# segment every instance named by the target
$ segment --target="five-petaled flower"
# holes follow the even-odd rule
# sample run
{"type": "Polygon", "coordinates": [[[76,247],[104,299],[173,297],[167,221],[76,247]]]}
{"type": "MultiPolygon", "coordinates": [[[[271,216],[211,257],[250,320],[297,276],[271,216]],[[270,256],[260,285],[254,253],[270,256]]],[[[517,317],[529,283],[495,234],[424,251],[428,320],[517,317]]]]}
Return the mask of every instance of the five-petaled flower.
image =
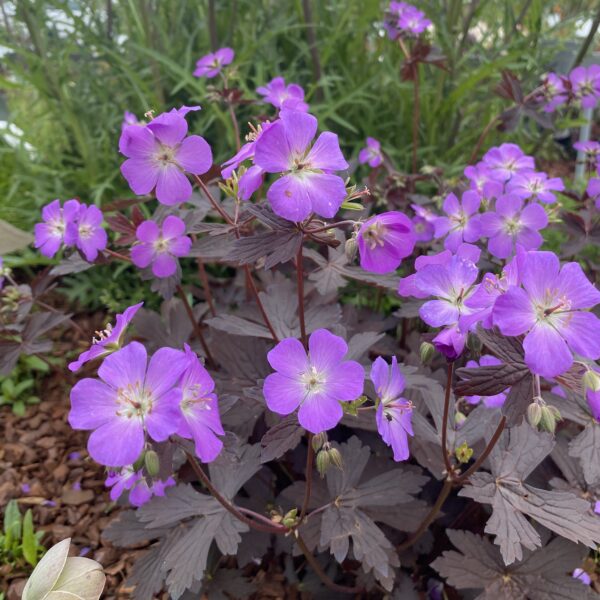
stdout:
{"type": "Polygon", "coordinates": [[[80,204],[77,214],[75,219],[67,224],[64,239],[67,245],[76,246],[83,254],[88,262],[92,262],[97,258],[99,250],[105,250],[107,243],[107,232],[102,228],[103,216],[102,211],[94,205],[88,206],[84,204],[80,204]]]}
{"type": "Polygon", "coordinates": [[[284,110],[280,112],[280,118],[256,141],[254,163],[266,173],[279,173],[283,175],[272,184],[267,193],[267,197],[275,213],[282,218],[295,222],[301,222],[313,212],[322,217],[331,218],[337,213],[346,196],[346,190],[344,180],[332,172],[346,169],[348,165],[341,152],[337,135],[330,132],[322,132],[313,145],[310,145],[317,132],[317,119],[309,114],[296,111],[284,110]]]}
{"type": "Polygon", "coordinates": [[[573,69],[569,75],[569,79],[575,99],[578,100],[583,108],[594,108],[600,98],[600,65],[592,65],[588,67],[580,66],[573,69]]]}
{"type": "Polygon", "coordinates": [[[66,200],[62,208],[59,200],[55,200],[42,208],[42,215],[43,223],[39,223],[34,226],[34,246],[40,250],[41,254],[47,257],[53,257],[58,251],[65,240],[67,229],[77,218],[80,204],[76,199],[66,200]]]}
{"type": "Polygon", "coordinates": [[[276,372],[267,376],[264,382],[263,392],[268,408],[277,414],[288,415],[298,409],[298,419],[301,426],[315,434],[334,428],[344,416],[341,402],[349,402],[358,398],[363,392],[364,370],[358,362],[343,360],[349,350],[346,342],[341,338],[324,329],[318,329],[312,333],[309,339],[307,353],[301,342],[294,338],[288,338],[281,341],[266,355],[271,366],[276,372]]]}
{"type": "Polygon", "coordinates": [[[173,205],[186,201],[192,196],[192,186],[185,172],[200,175],[207,172],[212,165],[212,152],[210,146],[201,136],[193,135],[186,137],[188,126],[185,116],[189,111],[200,110],[200,107],[183,107],[160,115],[145,125],[128,125],[123,128],[119,142],[119,151],[128,158],[121,166],[121,171],[134,193],[144,195],[155,190],[156,197],[162,204],[173,205]]]}
{"type": "Polygon", "coordinates": [[[503,182],[507,181],[516,174],[525,171],[533,171],[535,168],[534,158],[525,154],[518,145],[511,143],[504,143],[497,147],[490,148],[482,158],[482,163],[490,169],[491,176],[498,181],[503,182]]]}
{"type": "Polygon", "coordinates": [[[366,142],[366,146],[359,151],[358,159],[360,164],[364,164],[368,163],[373,168],[380,166],[383,161],[383,156],[380,142],[376,139],[371,137],[367,137],[366,142]]]}
{"type": "Polygon", "coordinates": [[[196,68],[192,74],[197,77],[213,78],[221,73],[223,67],[229,65],[234,59],[235,53],[231,48],[225,47],[219,49],[213,53],[209,53],[200,58],[196,63],[196,68]]]}
{"type": "Polygon", "coordinates": [[[165,219],[161,227],[155,222],[151,220],[144,221],[137,227],[136,234],[139,243],[133,246],[131,250],[131,258],[133,263],[140,268],[152,267],[152,272],[156,277],[163,278],[173,275],[177,269],[177,258],[189,254],[192,242],[191,238],[185,235],[185,224],[180,218],[170,214],[165,219]]]}
{"type": "Polygon", "coordinates": [[[370,373],[370,378],[374,385],[379,402],[376,413],[377,428],[384,442],[393,449],[394,461],[402,461],[409,458],[408,435],[413,436],[412,419],[412,403],[401,396],[405,386],[405,380],[399,368],[396,357],[393,355],[391,366],[380,356],[373,362],[370,373]]]}
{"type": "Polygon", "coordinates": [[[152,439],[159,442],[165,440],[178,429],[181,417],[179,405],[182,392],[174,387],[189,363],[183,352],[170,348],[160,348],[152,357],[148,364],[146,349],[139,342],[132,342],[120,350],[106,357],[98,370],[99,379],[87,378],[80,380],[71,391],[71,409],[69,415],[69,423],[74,429],[93,430],[88,442],[88,450],[93,459],[102,465],[120,467],[135,463],[143,450],[147,434],[152,439]]]}
{"type": "Polygon", "coordinates": [[[361,266],[364,270],[381,274],[391,272],[398,268],[402,260],[411,254],[414,248],[416,241],[411,220],[401,212],[392,211],[373,216],[361,225],[357,238],[361,266]]]}
{"type": "Polygon", "coordinates": [[[600,319],[588,310],[600,302],[600,292],[589,282],[578,263],[572,262],[564,264],[561,269],[559,260],[553,252],[534,251],[527,254],[519,268],[522,287],[512,286],[496,300],[493,311],[493,320],[504,335],[511,336],[525,335],[523,343],[526,363],[534,373],[547,377],[553,377],[564,373],[573,364],[573,353],[595,360],[600,358],[600,319]]]}
{"type": "Polygon", "coordinates": [[[476,191],[468,190],[462,194],[461,203],[457,199],[456,195],[452,193],[447,196],[443,204],[443,210],[449,216],[435,218],[434,225],[436,238],[447,236],[443,246],[454,253],[463,241],[469,243],[477,241],[480,237],[480,229],[478,212],[481,200],[476,191]]]}
{"type": "Polygon", "coordinates": [[[133,466],[126,466],[118,470],[110,470],[105,483],[106,487],[111,487],[110,498],[114,501],[118,500],[125,491],[129,491],[128,501],[132,506],[139,507],[145,504],[154,496],[164,497],[166,488],[175,485],[175,481],[172,476],[163,481],[159,479],[153,480],[151,485],[149,485],[143,471],[135,471],[133,466]]]}
{"type": "Polygon", "coordinates": [[[565,190],[564,185],[561,178],[549,178],[547,174],[543,172],[535,172],[531,171],[515,175],[509,182],[507,186],[507,193],[514,194],[523,199],[536,199],[545,203],[554,203],[557,199],[553,192],[565,190]]]}
{"type": "Polygon", "coordinates": [[[264,86],[260,86],[256,89],[257,93],[263,96],[263,100],[268,103],[279,109],[289,109],[304,112],[308,111],[308,106],[304,100],[304,89],[299,85],[294,83],[286,84],[283,77],[276,77],[264,86]]]}

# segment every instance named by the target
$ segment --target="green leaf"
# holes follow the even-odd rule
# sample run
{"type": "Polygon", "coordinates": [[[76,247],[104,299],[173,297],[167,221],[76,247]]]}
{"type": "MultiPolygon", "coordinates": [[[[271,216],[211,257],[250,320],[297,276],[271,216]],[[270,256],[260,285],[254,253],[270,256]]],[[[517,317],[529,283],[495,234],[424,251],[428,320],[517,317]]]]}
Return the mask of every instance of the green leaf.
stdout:
{"type": "Polygon", "coordinates": [[[13,405],[12,409],[14,414],[20,417],[24,417],[26,413],[26,407],[25,403],[21,400],[17,400],[13,405]]]}
{"type": "Polygon", "coordinates": [[[365,210],[364,209],[364,208],[361,204],[354,202],[349,201],[345,201],[341,206],[340,209],[359,211],[365,210]]]}
{"type": "Polygon", "coordinates": [[[37,356],[33,355],[32,356],[28,356],[24,359],[25,365],[31,369],[44,372],[48,372],[50,368],[49,365],[37,356]]]}
{"type": "Polygon", "coordinates": [[[38,545],[34,530],[32,513],[31,509],[28,509],[23,520],[22,552],[25,559],[31,566],[35,567],[37,563],[37,551],[38,545]]]}
{"type": "Polygon", "coordinates": [[[10,500],[6,507],[4,517],[4,532],[6,536],[5,544],[5,548],[10,548],[14,542],[18,542],[21,537],[21,515],[16,500],[10,500]]]}

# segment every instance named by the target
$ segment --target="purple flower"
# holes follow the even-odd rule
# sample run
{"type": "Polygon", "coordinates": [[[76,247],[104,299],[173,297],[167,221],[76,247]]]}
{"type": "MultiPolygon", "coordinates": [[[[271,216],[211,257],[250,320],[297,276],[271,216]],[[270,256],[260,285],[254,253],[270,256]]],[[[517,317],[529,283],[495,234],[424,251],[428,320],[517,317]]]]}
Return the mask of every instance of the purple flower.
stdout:
{"type": "Polygon", "coordinates": [[[192,74],[197,77],[213,78],[218,75],[219,75],[223,67],[230,64],[234,59],[234,51],[230,48],[224,47],[213,53],[210,53],[200,58],[196,63],[196,68],[192,74]]]}
{"type": "Polygon", "coordinates": [[[264,101],[279,109],[286,109],[304,112],[308,111],[308,106],[304,101],[304,90],[300,85],[293,83],[286,85],[285,81],[283,77],[275,77],[265,86],[258,87],[255,91],[262,96],[264,101]]]}
{"type": "Polygon", "coordinates": [[[360,364],[354,361],[343,361],[349,347],[343,339],[324,329],[318,329],[309,337],[309,350],[308,355],[301,342],[294,338],[288,338],[281,341],[268,353],[267,358],[271,366],[277,372],[267,376],[264,382],[263,392],[268,408],[281,415],[292,414],[299,406],[298,419],[301,426],[315,434],[334,428],[343,417],[343,410],[340,402],[348,402],[356,399],[363,393],[364,369],[360,364]]]}
{"type": "Polygon", "coordinates": [[[395,461],[402,461],[409,458],[408,435],[413,436],[412,421],[412,403],[401,396],[405,386],[405,380],[398,366],[395,355],[390,366],[381,356],[375,360],[371,368],[370,377],[374,385],[379,402],[376,414],[377,428],[383,440],[387,445],[392,447],[395,461]]]}
{"type": "Polygon", "coordinates": [[[50,258],[56,254],[62,244],[65,240],[65,235],[70,223],[74,222],[77,218],[80,204],[77,200],[72,199],[65,202],[64,209],[61,205],[59,200],[55,200],[42,209],[42,218],[44,222],[36,224],[34,228],[34,247],[40,249],[41,254],[50,258]]]}
{"type": "Polygon", "coordinates": [[[563,78],[554,73],[548,73],[545,78],[543,84],[543,99],[547,102],[543,108],[544,112],[554,112],[557,107],[567,102],[568,98],[568,95],[563,78]]]}
{"type": "Polygon", "coordinates": [[[129,125],[123,129],[119,143],[119,151],[128,158],[121,166],[121,171],[134,193],[140,195],[148,194],[154,190],[157,198],[162,204],[171,205],[180,203],[189,199],[192,194],[192,186],[184,172],[200,175],[208,171],[212,165],[212,154],[210,146],[202,137],[194,135],[187,137],[188,125],[184,115],[191,110],[199,110],[201,107],[183,107],[158,116],[146,125],[129,125]]]}
{"type": "Polygon", "coordinates": [[[412,5],[407,5],[398,19],[397,27],[403,32],[414,36],[418,36],[431,26],[432,22],[426,18],[424,13],[412,5]]]}
{"type": "Polygon", "coordinates": [[[360,164],[368,163],[371,167],[375,168],[382,164],[383,160],[383,156],[381,150],[381,145],[379,141],[371,137],[367,137],[366,143],[366,147],[360,150],[358,158],[360,164]]]}
{"type": "Polygon", "coordinates": [[[177,433],[181,436],[188,439],[194,439],[196,454],[205,463],[213,461],[219,454],[223,446],[222,442],[217,436],[225,433],[222,427],[218,408],[217,397],[213,392],[214,388],[214,382],[195,354],[186,345],[186,355],[190,364],[184,373],[180,384],[181,392],[180,410],[183,417],[177,433]]]}
{"type": "Polygon", "coordinates": [[[331,218],[337,213],[346,196],[345,180],[331,172],[345,169],[348,165],[341,153],[337,136],[330,132],[321,133],[311,149],[310,144],[317,131],[317,119],[312,115],[295,111],[284,110],[277,121],[260,137],[255,146],[255,164],[268,173],[280,173],[284,175],[272,184],[267,193],[267,197],[275,213],[282,218],[295,222],[303,221],[313,212],[322,217],[331,218]]]}
{"type": "Polygon", "coordinates": [[[491,148],[483,157],[482,162],[489,168],[492,175],[497,181],[504,182],[508,180],[514,175],[522,171],[530,171],[535,170],[534,159],[524,153],[518,145],[510,143],[505,143],[497,147],[491,148]]]}
{"type": "Polygon", "coordinates": [[[486,212],[480,217],[481,237],[488,237],[488,250],[495,257],[505,259],[513,255],[517,244],[521,245],[526,250],[536,250],[543,242],[543,238],[538,231],[548,224],[547,214],[540,204],[529,204],[523,207],[523,200],[513,194],[508,194],[499,198],[496,202],[495,212],[486,212]]]}
{"type": "Polygon", "coordinates": [[[110,495],[111,501],[116,501],[125,491],[129,491],[129,500],[130,504],[136,507],[142,506],[154,496],[165,496],[165,488],[176,485],[174,480],[171,476],[166,481],[156,480],[149,486],[147,480],[142,471],[135,471],[132,466],[126,466],[117,471],[109,471],[108,476],[105,483],[106,487],[111,487],[110,495]]]}
{"type": "Polygon", "coordinates": [[[574,578],[580,580],[583,584],[587,585],[591,585],[591,578],[583,569],[579,568],[578,568],[573,571],[572,576],[574,578]]]}
{"type": "Polygon", "coordinates": [[[444,247],[450,251],[455,252],[461,243],[466,242],[471,243],[477,241],[480,237],[480,232],[478,212],[481,201],[480,196],[475,192],[470,190],[463,193],[460,204],[455,194],[452,193],[447,196],[443,204],[443,210],[449,216],[445,217],[439,217],[434,221],[435,233],[436,238],[447,236],[444,243],[444,247]]]}
{"type": "Polygon", "coordinates": [[[598,210],[600,210],[600,178],[591,178],[588,183],[586,190],[587,195],[595,201],[595,205],[598,210]]]}
{"type": "Polygon", "coordinates": [[[5,276],[8,272],[9,272],[8,267],[4,267],[4,262],[2,257],[0,257],[0,291],[2,290],[4,282],[5,276]]]}
{"type": "Polygon", "coordinates": [[[600,358],[600,320],[588,310],[600,302],[600,293],[588,280],[578,263],[570,262],[561,267],[557,256],[550,252],[529,252],[519,267],[523,288],[513,286],[496,300],[493,311],[493,320],[504,335],[513,336],[525,335],[523,345],[525,353],[525,362],[534,373],[547,377],[553,377],[566,371],[573,363],[572,352],[594,360],[600,358]]]}
{"type": "Polygon", "coordinates": [[[587,166],[590,170],[598,170],[600,173],[600,143],[596,141],[588,141],[584,142],[577,142],[573,145],[575,149],[585,154],[585,159],[587,166]]]}
{"type": "Polygon", "coordinates": [[[495,178],[494,172],[483,163],[481,162],[474,166],[465,167],[464,174],[470,181],[470,187],[478,193],[483,198],[488,199],[495,198],[503,193],[503,184],[495,178]]]}
{"type": "Polygon", "coordinates": [[[600,65],[592,65],[588,67],[579,66],[573,69],[569,75],[569,79],[571,83],[573,93],[576,99],[580,101],[583,108],[594,108],[600,98],[600,65]]]}
{"type": "Polygon", "coordinates": [[[592,390],[588,389],[586,393],[586,398],[590,411],[592,415],[596,421],[600,422],[600,392],[595,392],[592,390]]]}
{"type": "Polygon", "coordinates": [[[105,249],[107,244],[107,236],[106,231],[102,228],[103,218],[103,213],[99,208],[93,205],[89,206],[81,203],[78,208],[78,213],[74,220],[67,224],[64,236],[65,244],[75,246],[82,252],[88,262],[92,262],[96,259],[99,251],[105,249]]]}
{"type": "Polygon", "coordinates": [[[74,429],[93,430],[88,442],[88,450],[91,457],[99,463],[108,466],[119,467],[133,464],[143,450],[146,434],[155,441],[163,441],[177,431],[181,417],[179,406],[182,392],[174,387],[187,366],[187,361],[183,352],[170,348],[161,348],[153,355],[148,365],[146,349],[139,342],[132,342],[120,350],[106,357],[98,371],[99,379],[83,378],[71,390],[71,409],[69,415],[69,423],[74,429]]]}
{"type": "Polygon", "coordinates": [[[427,242],[432,240],[434,236],[434,225],[435,219],[439,217],[431,210],[420,205],[415,204],[411,204],[411,208],[415,211],[416,215],[411,219],[413,224],[413,230],[415,234],[415,238],[417,242],[427,242]]]}
{"type": "Polygon", "coordinates": [[[124,114],[121,129],[125,128],[126,126],[133,125],[139,125],[143,124],[137,117],[134,113],[125,110],[124,114]]]}
{"type": "Polygon", "coordinates": [[[403,259],[411,254],[414,248],[416,240],[412,227],[412,222],[407,216],[400,212],[390,211],[372,217],[363,223],[359,231],[357,240],[361,266],[364,270],[380,274],[389,273],[397,269],[403,259]]]}
{"type": "MultiPolygon", "coordinates": [[[[504,403],[508,392],[511,388],[509,388],[498,394],[490,396],[465,396],[465,400],[470,404],[478,404],[483,400],[484,405],[489,408],[494,408],[501,407],[504,403]]],[[[491,355],[481,355],[479,362],[471,360],[466,363],[466,368],[476,368],[482,366],[493,366],[502,364],[502,362],[497,358],[491,355]]]]}
{"type": "Polygon", "coordinates": [[[104,331],[95,331],[96,337],[93,338],[91,347],[80,355],[76,361],[70,363],[68,367],[70,371],[75,372],[86,363],[96,358],[106,356],[119,349],[122,344],[124,331],[134,317],[138,310],[144,303],[141,303],[128,307],[122,314],[116,314],[116,323],[114,328],[109,323],[104,331]]]}
{"type": "Polygon", "coordinates": [[[525,172],[514,176],[509,182],[507,186],[507,193],[515,195],[523,199],[533,198],[545,203],[552,203],[556,202],[556,197],[553,191],[562,191],[565,189],[561,178],[548,178],[547,174],[543,172],[525,172]]]}
{"type": "Polygon", "coordinates": [[[30,493],[31,489],[31,487],[28,483],[24,483],[22,484],[21,485],[21,489],[22,493],[26,494],[30,493]]]}
{"type": "Polygon", "coordinates": [[[133,246],[131,250],[132,261],[138,268],[145,268],[152,264],[152,272],[156,277],[165,278],[175,274],[177,267],[177,257],[185,256],[189,253],[192,242],[191,238],[185,235],[185,223],[178,217],[169,214],[160,227],[152,220],[145,221],[136,228],[136,236],[140,243],[133,246]]]}

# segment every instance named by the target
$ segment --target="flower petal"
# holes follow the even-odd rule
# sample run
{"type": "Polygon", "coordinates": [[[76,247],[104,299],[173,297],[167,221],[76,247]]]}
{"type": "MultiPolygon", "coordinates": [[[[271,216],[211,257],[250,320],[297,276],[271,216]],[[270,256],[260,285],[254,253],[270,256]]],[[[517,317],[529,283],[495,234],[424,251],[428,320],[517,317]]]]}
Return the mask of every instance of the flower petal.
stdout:
{"type": "Polygon", "coordinates": [[[285,376],[293,378],[298,376],[308,368],[308,360],[306,352],[301,342],[294,338],[286,338],[278,343],[273,349],[268,352],[267,359],[272,368],[285,376]]]}
{"type": "Polygon", "coordinates": [[[564,373],[573,364],[573,357],[564,339],[556,329],[547,323],[541,322],[536,324],[525,338],[523,344],[525,352],[525,361],[528,367],[536,374],[549,378],[564,373]]]}
{"type": "Polygon", "coordinates": [[[141,454],[144,444],[144,434],[142,422],[137,419],[117,417],[94,431],[88,441],[88,450],[92,458],[97,462],[103,465],[113,467],[119,467],[133,464],[141,454]]]}
{"type": "Polygon", "coordinates": [[[306,162],[313,168],[329,171],[339,171],[348,168],[348,164],[344,158],[340,149],[338,136],[331,132],[325,132],[320,134],[306,158],[306,162]]]}
{"type": "Polygon", "coordinates": [[[117,406],[115,389],[96,379],[86,378],[79,381],[72,389],[70,394],[71,408],[68,418],[70,426],[76,429],[94,429],[116,417],[117,406]]]}
{"type": "Polygon", "coordinates": [[[211,168],[213,159],[210,145],[200,136],[193,135],[184,139],[177,149],[175,154],[175,158],[179,165],[185,170],[193,174],[200,175],[205,173],[211,168]]]}
{"type": "Polygon", "coordinates": [[[303,400],[306,394],[306,389],[299,380],[284,376],[279,373],[274,373],[267,376],[264,381],[263,388],[263,393],[267,405],[270,410],[278,414],[285,415],[291,414],[300,404],[303,400]]]}
{"type": "Polygon", "coordinates": [[[140,342],[132,342],[119,350],[106,357],[98,369],[98,374],[100,378],[110,386],[117,388],[126,388],[128,385],[143,384],[145,376],[147,361],[147,353],[145,348],[140,342]]]}
{"type": "Polygon", "coordinates": [[[298,414],[298,418],[300,425],[313,434],[317,434],[335,427],[343,417],[343,410],[340,403],[335,399],[325,394],[310,394],[301,405],[298,414]]]}
{"type": "Polygon", "coordinates": [[[309,361],[317,370],[324,371],[334,368],[339,364],[348,352],[348,346],[341,336],[337,336],[325,329],[317,329],[310,335],[308,344],[309,346],[309,361]]]}
{"type": "Polygon", "coordinates": [[[142,195],[149,194],[155,187],[157,183],[159,171],[152,162],[146,159],[131,158],[125,161],[120,168],[121,172],[127,181],[130,187],[135,194],[142,195]]]}
{"type": "Polygon", "coordinates": [[[600,329],[600,319],[590,312],[580,311],[568,314],[568,321],[560,330],[561,334],[566,340],[572,350],[576,353],[586,358],[597,360],[600,356],[600,329]]]}
{"type": "Polygon", "coordinates": [[[169,205],[177,204],[188,200],[192,194],[192,186],[186,175],[182,172],[178,166],[172,164],[158,170],[156,188],[156,197],[162,204],[169,205]]]}
{"type": "Polygon", "coordinates": [[[504,335],[513,336],[521,335],[530,329],[536,323],[536,312],[529,297],[525,291],[520,288],[514,287],[510,287],[507,292],[499,296],[495,303],[493,311],[493,322],[501,331],[504,335]]]}

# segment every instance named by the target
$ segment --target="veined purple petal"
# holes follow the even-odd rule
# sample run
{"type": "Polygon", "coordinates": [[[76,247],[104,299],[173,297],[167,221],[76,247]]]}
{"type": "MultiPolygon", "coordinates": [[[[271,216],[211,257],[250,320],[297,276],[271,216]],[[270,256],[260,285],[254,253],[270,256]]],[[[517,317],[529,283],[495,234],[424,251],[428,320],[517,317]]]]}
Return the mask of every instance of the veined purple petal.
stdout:
{"type": "Polygon", "coordinates": [[[149,362],[145,380],[145,388],[152,391],[154,397],[159,397],[166,392],[175,386],[181,376],[188,366],[188,359],[183,351],[167,347],[163,347],[156,351],[149,362]]]}
{"type": "Polygon", "coordinates": [[[121,172],[125,178],[134,193],[140,195],[145,195],[150,193],[155,187],[158,180],[159,170],[151,160],[144,158],[130,158],[123,163],[120,168],[121,172]]]}
{"type": "MultiPolygon", "coordinates": [[[[293,378],[297,378],[299,374],[307,370],[308,366],[308,358],[305,350],[301,342],[294,338],[286,338],[278,343],[273,349],[268,352],[267,359],[272,368],[287,377],[293,378]]],[[[347,351],[347,347],[346,349],[340,358],[344,356],[347,351]]]]}
{"type": "Polygon", "coordinates": [[[115,388],[126,388],[129,384],[143,383],[145,375],[147,360],[147,355],[146,350],[143,345],[138,342],[132,342],[120,350],[108,356],[99,367],[98,372],[99,377],[109,385],[115,388]]]}
{"type": "Polygon", "coordinates": [[[588,280],[579,264],[575,262],[563,264],[556,285],[557,293],[558,297],[564,297],[568,298],[572,309],[576,309],[591,308],[600,302],[600,291],[588,280]]]}
{"type": "Polygon", "coordinates": [[[298,414],[298,418],[300,425],[313,434],[317,434],[334,428],[343,417],[343,410],[339,402],[325,393],[313,394],[308,395],[300,407],[298,414]]]}
{"type": "Polygon", "coordinates": [[[590,312],[579,311],[568,314],[566,322],[559,330],[561,334],[574,352],[586,358],[597,360],[600,356],[600,337],[597,332],[600,332],[600,319],[590,312]]]}
{"type": "Polygon", "coordinates": [[[565,341],[559,332],[550,325],[542,321],[536,324],[526,336],[523,343],[526,364],[533,372],[548,378],[554,377],[563,373],[570,368],[573,362],[573,357],[565,341]]]}
{"type": "Polygon", "coordinates": [[[94,429],[111,420],[118,409],[115,389],[96,379],[86,378],[81,380],[72,388],[70,396],[71,406],[68,419],[71,426],[75,429],[94,429]]]}
{"type": "Polygon", "coordinates": [[[325,371],[340,363],[348,351],[348,347],[345,341],[340,337],[333,334],[325,329],[317,329],[309,336],[309,351],[310,363],[318,369],[325,371]]]}
{"type": "Polygon", "coordinates": [[[129,465],[134,463],[141,453],[144,443],[144,432],[141,420],[132,418],[115,418],[95,430],[90,436],[87,447],[91,457],[97,462],[105,466],[118,467],[129,465]]]}
{"type": "Polygon", "coordinates": [[[291,378],[278,373],[272,373],[265,378],[263,388],[263,392],[267,406],[272,411],[278,414],[285,415],[291,414],[303,401],[307,393],[306,388],[299,379],[291,378]]]}
{"type": "Polygon", "coordinates": [[[165,253],[161,253],[156,256],[152,264],[152,271],[155,276],[159,278],[165,278],[175,274],[177,270],[177,261],[172,255],[165,253]]]}
{"type": "Polygon", "coordinates": [[[337,135],[331,132],[325,132],[320,134],[306,158],[306,162],[313,168],[328,171],[337,171],[345,169],[349,166],[341,152],[337,135]]]}
{"type": "Polygon", "coordinates": [[[314,116],[307,113],[289,110],[282,110],[280,113],[280,118],[283,124],[288,147],[292,157],[300,156],[305,153],[316,134],[318,122],[314,116]]]}
{"type": "Polygon", "coordinates": [[[494,323],[504,335],[515,336],[525,333],[535,324],[537,317],[534,306],[526,292],[520,288],[516,287],[510,287],[508,291],[498,297],[495,303],[493,311],[493,319],[494,323]]]}
{"type": "Polygon", "coordinates": [[[151,121],[146,126],[155,136],[161,143],[169,147],[173,147],[180,143],[186,135],[188,130],[188,125],[185,117],[175,112],[161,113],[151,121]]]}
{"type": "Polygon", "coordinates": [[[211,168],[213,159],[210,145],[201,136],[193,135],[183,140],[175,152],[175,159],[184,170],[195,175],[200,175],[205,173],[211,168]]]}
{"type": "Polygon", "coordinates": [[[170,164],[162,167],[158,170],[156,187],[156,197],[162,204],[169,205],[177,204],[188,200],[192,194],[192,186],[186,175],[182,172],[178,166],[174,164],[170,164]]]}
{"type": "Polygon", "coordinates": [[[165,219],[162,224],[162,237],[167,240],[174,239],[184,235],[186,227],[184,221],[178,217],[173,215],[168,215],[165,219]]]}
{"type": "Polygon", "coordinates": [[[164,441],[178,430],[182,416],[180,411],[181,393],[181,389],[171,389],[154,400],[152,409],[146,416],[144,422],[149,436],[154,440],[159,442],[164,441]]]}
{"type": "Polygon", "coordinates": [[[148,243],[144,242],[133,246],[130,253],[133,264],[139,268],[145,268],[149,266],[154,259],[156,253],[155,252],[153,244],[149,242],[148,243]]]}

